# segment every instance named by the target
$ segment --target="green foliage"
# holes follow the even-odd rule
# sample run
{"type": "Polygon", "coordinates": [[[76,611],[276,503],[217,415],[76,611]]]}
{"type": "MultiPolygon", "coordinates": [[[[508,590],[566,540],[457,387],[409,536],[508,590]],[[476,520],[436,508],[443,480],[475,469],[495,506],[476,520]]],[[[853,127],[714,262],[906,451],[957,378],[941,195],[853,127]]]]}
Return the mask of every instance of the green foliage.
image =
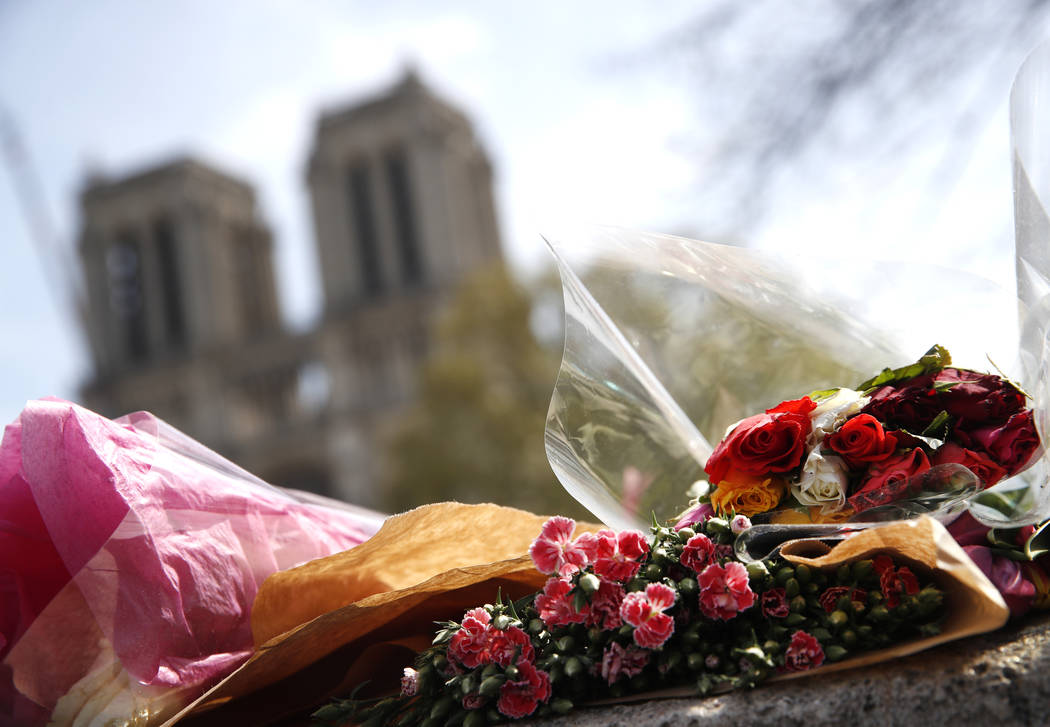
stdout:
{"type": "Polygon", "coordinates": [[[418,402],[397,427],[386,448],[387,466],[381,495],[385,509],[395,512],[433,501],[492,502],[542,513],[557,513],[587,518],[589,514],[564,491],[549,468],[543,442],[545,419],[556,378],[560,353],[546,350],[538,343],[530,327],[531,296],[501,265],[480,270],[464,282],[438,320],[430,353],[420,372],[418,402]]]}
{"type": "Polygon", "coordinates": [[[882,386],[898,384],[917,377],[929,374],[934,374],[951,364],[951,357],[948,351],[940,345],[933,345],[916,363],[896,369],[885,369],[874,377],[860,384],[857,389],[865,393],[882,386]]]}

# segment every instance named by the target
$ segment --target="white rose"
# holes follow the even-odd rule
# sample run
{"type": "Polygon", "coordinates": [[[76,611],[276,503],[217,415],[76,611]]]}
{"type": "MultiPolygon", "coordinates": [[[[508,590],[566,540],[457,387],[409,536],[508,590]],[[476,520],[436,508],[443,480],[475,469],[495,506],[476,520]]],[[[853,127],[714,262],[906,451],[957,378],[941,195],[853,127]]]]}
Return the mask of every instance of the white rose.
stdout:
{"type": "Polygon", "coordinates": [[[835,394],[820,402],[810,414],[812,429],[807,442],[811,448],[823,441],[825,435],[834,431],[850,417],[858,413],[866,406],[870,399],[859,392],[846,388],[839,388],[835,394]]]}
{"type": "Polygon", "coordinates": [[[848,486],[847,469],[841,458],[834,456],[824,456],[814,450],[808,457],[803,467],[800,480],[797,484],[792,485],[793,494],[800,503],[807,506],[822,506],[826,511],[840,509],[845,503],[845,494],[848,486]]]}

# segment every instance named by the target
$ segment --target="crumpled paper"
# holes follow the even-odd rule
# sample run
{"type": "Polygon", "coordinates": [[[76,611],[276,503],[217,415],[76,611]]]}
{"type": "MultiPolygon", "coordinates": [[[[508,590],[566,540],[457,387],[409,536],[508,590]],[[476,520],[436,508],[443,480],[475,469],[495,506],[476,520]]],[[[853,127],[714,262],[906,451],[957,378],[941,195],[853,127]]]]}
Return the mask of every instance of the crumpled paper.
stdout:
{"type": "Polygon", "coordinates": [[[271,573],[359,544],[377,530],[381,517],[366,512],[309,505],[258,480],[149,414],[136,414],[116,423],[66,401],[31,401],[17,420],[6,428],[0,451],[0,618],[0,724],[87,724],[93,717],[108,724],[156,724],[204,688],[242,663],[253,649],[248,613],[260,583],[271,573]]]}

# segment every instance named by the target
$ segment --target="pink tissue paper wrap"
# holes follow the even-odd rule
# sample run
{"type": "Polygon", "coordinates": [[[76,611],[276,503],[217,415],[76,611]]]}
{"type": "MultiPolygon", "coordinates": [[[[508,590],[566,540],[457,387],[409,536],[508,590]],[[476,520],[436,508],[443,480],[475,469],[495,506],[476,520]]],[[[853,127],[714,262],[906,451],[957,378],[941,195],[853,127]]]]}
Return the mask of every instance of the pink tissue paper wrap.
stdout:
{"type": "Polygon", "coordinates": [[[0,725],[67,724],[147,725],[156,723],[243,662],[251,652],[250,610],[260,583],[271,573],[349,548],[372,536],[383,518],[363,510],[311,502],[263,483],[149,414],[139,413],[114,422],[63,400],[31,401],[17,420],[5,429],[0,455],[0,725]]]}

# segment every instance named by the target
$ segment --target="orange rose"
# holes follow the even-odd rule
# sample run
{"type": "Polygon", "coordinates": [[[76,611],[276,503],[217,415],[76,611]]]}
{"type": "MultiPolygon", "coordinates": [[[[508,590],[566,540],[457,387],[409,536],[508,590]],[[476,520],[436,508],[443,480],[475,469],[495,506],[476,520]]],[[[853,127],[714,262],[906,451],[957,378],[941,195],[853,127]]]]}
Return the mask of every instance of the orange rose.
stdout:
{"type": "Polygon", "coordinates": [[[748,517],[774,509],[786,493],[787,486],[782,479],[775,477],[753,477],[732,471],[729,476],[721,480],[710,499],[711,503],[718,512],[725,513],[732,512],[748,516],[748,517]]]}

